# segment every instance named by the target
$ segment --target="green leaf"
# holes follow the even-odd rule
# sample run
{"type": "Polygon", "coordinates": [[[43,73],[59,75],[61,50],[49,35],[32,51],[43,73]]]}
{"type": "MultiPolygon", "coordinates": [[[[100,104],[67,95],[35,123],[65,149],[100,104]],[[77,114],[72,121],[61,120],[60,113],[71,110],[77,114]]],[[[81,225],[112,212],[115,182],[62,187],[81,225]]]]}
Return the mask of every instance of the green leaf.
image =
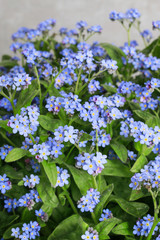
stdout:
{"type": "Polygon", "coordinates": [[[47,161],[43,161],[42,164],[45,172],[49,180],[53,187],[56,185],[57,181],[57,171],[56,164],[52,162],[53,163],[48,163],[47,161]]]}
{"type": "Polygon", "coordinates": [[[137,240],[137,238],[128,236],[125,236],[125,240],[137,240]]]}
{"type": "Polygon", "coordinates": [[[7,127],[8,121],[9,120],[0,120],[0,127],[1,127],[7,131],[7,132],[12,133],[12,128],[8,126],[7,127]]]}
{"type": "Polygon", "coordinates": [[[115,152],[118,156],[122,162],[126,163],[127,161],[128,155],[127,148],[121,143],[117,141],[112,141],[110,145],[115,152]]]}
{"type": "Polygon", "coordinates": [[[26,187],[22,186],[18,186],[17,184],[13,184],[11,189],[7,191],[6,191],[5,195],[10,198],[14,198],[19,199],[22,195],[26,194],[27,190],[26,191],[26,187]]]}
{"type": "Polygon", "coordinates": [[[51,207],[54,208],[58,206],[58,199],[56,195],[55,196],[55,192],[49,181],[46,177],[42,176],[44,177],[40,177],[40,182],[37,186],[37,190],[39,194],[41,199],[42,199],[43,203],[49,206],[53,206],[51,207]]]}
{"type": "Polygon", "coordinates": [[[142,54],[143,53],[147,55],[153,51],[157,44],[159,40],[159,38],[156,39],[149,44],[146,48],[142,50],[142,54]]]}
{"type": "Polygon", "coordinates": [[[68,124],[68,117],[64,109],[65,108],[60,108],[60,110],[58,114],[59,117],[65,126],[66,125],[68,124]]]}
{"type": "Polygon", "coordinates": [[[9,60],[4,60],[0,62],[0,67],[13,67],[17,65],[17,61],[9,60]]]}
{"type": "Polygon", "coordinates": [[[1,174],[6,173],[7,176],[12,179],[19,179],[19,180],[23,178],[24,176],[24,175],[21,169],[20,171],[15,170],[15,168],[11,167],[11,166],[7,164],[5,165],[2,167],[1,166],[0,173],[1,174]]]}
{"type": "Polygon", "coordinates": [[[130,171],[136,173],[134,172],[139,172],[144,166],[144,165],[148,163],[148,162],[147,158],[143,155],[140,155],[140,156],[136,161],[133,166],[130,170],[130,171]]]}
{"type": "Polygon", "coordinates": [[[8,213],[0,211],[0,217],[1,215],[0,220],[0,228],[4,228],[9,225],[11,224],[19,218],[19,215],[8,215],[8,213]]]}
{"type": "Polygon", "coordinates": [[[118,64],[119,69],[123,67],[122,57],[126,57],[126,56],[122,50],[114,45],[107,43],[103,43],[99,44],[107,51],[107,53],[110,57],[112,59],[117,61],[117,66],[118,64]]]}
{"type": "Polygon", "coordinates": [[[9,55],[4,54],[3,56],[2,54],[2,61],[6,60],[10,60],[12,57],[9,55]]]}
{"type": "Polygon", "coordinates": [[[143,189],[139,190],[132,190],[130,196],[129,201],[134,201],[141,198],[145,197],[150,196],[150,193],[146,190],[148,189],[142,190],[143,189]]]}
{"type": "Polygon", "coordinates": [[[100,223],[96,225],[95,229],[97,230],[99,234],[99,238],[102,239],[109,239],[105,237],[107,237],[107,236],[114,227],[117,224],[121,222],[122,221],[116,218],[110,218],[108,219],[104,220],[106,221],[100,222],[100,223]]]}
{"type": "Polygon", "coordinates": [[[19,181],[17,185],[19,186],[23,186],[24,185],[24,181],[22,180],[20,181],[19,181]]]}
{"type": "Polygon", "coordinates": [[[112,192],[114,188],[114,186],[115,185],[111,184],[107,186],[102,194],[101,193],[100,201],[97,205],[94,211],[95,215],[96,215],[97,219],[99,219],[105,204],[112,192]]]}
{"type": "Polygon", "coordinates": [[[41,209],[46,213],[48,213],[46,214],[50,217],[52,214],[54,207],[53,209],[52,205],[44,204],[41,206],[41,209]]]}
{"type": "Polygon", "coordinates": [[[133,110],[141,109],[140,105],[138,104],[140,103],[137,103],[127,100],[128,103],[132,111],[133,110]]]}
{"type": "Polygon", "coordinates": [[[117,202],[120,207],[126,212],[131,215],[139,218],[140,217],[144,215],[144,214],[148,212],[149,208],[150,207],[146,204],[137,202],[129,202],[117,196],[111,196],[109,200],[112,201],[113,201],[117,202]]]}
{"type": "Polygon", "coordinates": [[[63,96],[59,93],[59,89],[58,91],[55,87],[53,87],[49,89],[49,95],[52,96],[58,97],[62,97],[63,96]]]}
{"type": "Polygon", "coordinates": [[[89,175],[86,171],[82,170],[80,170],[70,165],[67,165],[66,163],[66,165],[70,171],[72,175],[77,186],[80,190],[83,195],[86,194],[87,190],[93,187],[92,182],[91,175],[89,175]]]}
{"type": "Polygon", "coordinates": [[[138,142],[134,142],[134,146],[135,148],[139,153],[145,155],[143,156],[148,156],[152,151],[152,150],[154,147],[154,145],[150,147],[149,147],[145,144],[141,144],[140,141],[138,142]]]}
{"type": "Polygon", "coordinates": [[[19,148],[14,148],[14,149],[10,151],[8,155],[6,156],[5,161],[6,162],[13,162],[18,160],[24,157],[24,156],[28,156],[26,155],[30,154],[27,150],[19,148]]]}
{"type": "Polygon", "coordinates": [[[118,90],[114,87],[104,84],[101,85],[107,92],[116,93],[117,91],[118,90]]]}
{"type": "Polygon", "coordinates": [[[157,126],[160,127],[160,119],[157,117],[152,115],[152,118],[151,116],[147,118],[146,122],[145,122],[148,126],[149,127],[155,128],[153,127],[157,126]]]}
{"type": "Polygon", "coordinates": [[[122,198],[126,200],[128,200],[130,196],[132,190],[131,189],[129,186],[129,185],[131,181],[131,179],[129,178],[119,177],[113,176],[109,176],[108,178],[107,176],[107,180],[106,178],[108,184],[114,184],[114,189],[113,191],[115,195],[122,198]]]}
{"type": "Polygon", "coordinates": [[[118,160],[107,160],[107,162],[104,166],[106,167],[102,170],[102,175],[111,176],[128,177],[128,178],[132,177],[133,174],[131,173],[129,168],[120,161],[118,160]]]}
{"type": "Polygon", "coordinates": [[[148,118],[153,116],[155,116],[150,113],[146,111],[138,110],[134,110],[133,112],[139,117],[144,120],[146,121],[148,118]]]}
{"type": "Polygon", "coordinates": [[[83,134],[80,138],[79,142],[87,141],[92,139],[93,138],[90,134],[84,133],[83,134]]]}
{"type": "Polygon", "coordinates": [[[15,224],[11,226],[4,232],[3,237],[5,239],[11,239],[12,238],[13,239],[12,235],[11,237],[12,231],[11,230],[12,228],[16,228],[19,227],[21,229],[23,225],[23,223],[18,223],[16,224],[15,224]]]}
{"type": "Polygon", "coordinates": [[[133,228],[131,228],[128,222],[124,222],[122,223],[121,223],[112,230],[112,233],[119,235],[131,235],[132,237],[133,233],[133,228]]]}
{"type": "Polygon", "coordinates": [[[31,105],[32,100],[34,99],[37,94],[38,96],[38,92],[39,93],[37,80],[33,80],[31,84],[32,85],[29,85],[27,89],[23,90],[19,93],[18,100],[16,105],[16,109],[18,113],[22,107],[26,107],[30,105],[31,105]]]}
{"type": "Polygon", "coordinates": [[[59,224],[48,238],[48,240],[81,240],[82,233],[83,235],[85,231],[88,226],[79,215],[72,215],[72,216],[64,220],[59,224]]]}
{"type": "Polygon", "coordinates": [[[61,120],[57,119],[53,119],[49,117],[44,115],[40,115],[38,119],[39,122],[42,127],[48,131],[52,131],[52,132],[60,126],[63,126],[63,122],[61,120]]]}

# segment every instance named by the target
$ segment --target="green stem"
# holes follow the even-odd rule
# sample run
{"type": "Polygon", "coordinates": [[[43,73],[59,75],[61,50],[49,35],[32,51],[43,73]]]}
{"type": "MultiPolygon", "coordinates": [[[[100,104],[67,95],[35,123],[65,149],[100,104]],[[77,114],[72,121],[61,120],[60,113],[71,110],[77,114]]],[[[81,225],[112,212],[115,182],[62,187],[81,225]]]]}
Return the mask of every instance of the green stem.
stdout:
{"type": "Polygon", "coordinates": [[[159,114],[154,110],[152,110],[155,115],[159,118],[159,114]]]}
{"type": "Polygon", "coordinates": [[[98,189],[96,179],[96,177],[92,175],[91,178],[92,176],[92,182],[94,189],[98,189]]]}
{"type": "Polygon", "coordinates": [[[40,103],[40,113],[42,110],[42,99],[41,86],[39,77],[37,68],[34,64],[34,70],[37,78],[39,89],[40,103]]]}
{"type": "Polygon", "coordinates": [[[141,238],[138,240],[142,240],[143,239],[143,235],[139,237],[141,238]]]}
{"type": "Polygon", "coordinates": [[[10,100],[11,106],[12,104],[13,114],[16,115],[16,110],[13,100],[10,100]]]}
{"type": "Polygon", "coordinates": [[[127,31],[128,42],[128,46],[130,46],[130,27],[127,31]]]}
{"type": "Polygon", "coordinates": [[[101,187],[101,176],[99,172],[98,177],[98,191],[100,191],[101,187]]]}
{"type": "Polygon", "coordinates": [[[79,146],[75,143],[74,144],[79,151],[81,152],[81,150],[79,146]]]}
{"type": "Polygon", "coordinates": [[[117,70],[116,72],[119,80],[121,81],[121,77],[119,71],[117,70]]]}
{"type": "Polygon", "coordinates": [[[83,67],[81,67],[78,74],[76,85],[75,90],[75,94],[77,94],[79,82],[81,76],[82,68],[83,67]]]}
{"type": "Polygon", "coordinates": [[[65,162],[67,162],[68,159],[72,151],[75,147],[74,144],[67,155],[65,162]]]}
{"type": "Polygon", "coordinates": [[[91,215],[93,220],[96,225],[98,224],[96,223],[98,223],[95,215],[94,212],[91,212],[91,215]]]}
{"type": "Polygon", "coordinates": [[[146,239],[146,240],[150,240],[152,237],[152,233],[153,235],[154,230],[157,225],[159,221],[158,216],[159,210],[157,204],[156,198],[154,192],[153,193],[151,189],[149,192],[150,192],[152,197],[154,208],[154,219],[152,227],[147,238],[146,239]]]}
{"type": "Polygon", "coordinates": [[[89,82],[87,82],[81,87],[77,93],[79,95],[80,92],[88,85],[90,81],[96,78],[97,76],[105,71],[106,71],[106,69],[101,71],[100,71],[92,76],[88,81],[89,82]]]}
{"type": "Polygon", "coordinates": [[[80,117],[78,116],[79,117],[71,118],[68,124],[69,127],[72,123],[73,122],[80,117]]]}
{"type": "Polygon", "coordinates": [[[74,211],[75,214],[78,214],[78,212],[70,196],[68,191],[67,191],[65,187],[62,187],[63,190],[65,194],[67,199],[71,206],[73,211],[74,211]]]}
{"type": "Polygon", "coordinates": [[[17,147],[4,133],[0,132],[0,133],[5,140],[11,145],[15,147],[17,147]]]}
{"type": "Polygon", "coordinates": [[[55,81],[55,80],[66,67],[62,69],[61,69],[55,77],[53,79],[53,75],[52,78],[51,83],[50,83],[48,88],[46,90],[42,97],[42,101],[41,99],[42,103],[44,99],[49,91],[53,85],[55,81]]]}
{"type": "Polygon", "coordinates": [[[98,130],[96,128],[96,151],[99,152],[98,141],[98,130]]]}
{"type": "Polygon", "coordinates": [[[85,42],[90,39],[94,34],[95,36],[95,32],[94,32],[88,36],[85,40],[85,42]]]}
{"type": "Polygon", "coordinates": [[[36,144],[36,142],[31,134],[29,134],[29,136],[34,144],[36,144]]]}
{"type": "Polygon", "coordinates": [[[146,240],[150,240],[152,237],[153,232],[158,223],[159,223],[160,219],[156,220],[154,218],[154,221],[151,229],[147,238],[146,239],[146,240]]]}

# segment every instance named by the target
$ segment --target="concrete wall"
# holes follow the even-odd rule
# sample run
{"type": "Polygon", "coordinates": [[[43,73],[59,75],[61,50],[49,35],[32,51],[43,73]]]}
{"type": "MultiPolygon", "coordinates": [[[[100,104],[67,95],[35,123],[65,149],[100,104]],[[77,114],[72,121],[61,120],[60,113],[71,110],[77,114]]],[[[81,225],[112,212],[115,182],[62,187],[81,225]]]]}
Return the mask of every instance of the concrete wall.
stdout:
{"type": "MultiPolygon", "coordinates": [[[[89,25],[99,24],[103,27],[103,31],[101,35],[97,35],[93,40],[97,40],[103,42],[107,42],[114,43],[118,45],[122,45],[125,40],[126,42],[126,34],[118,22],[114,22],[110,21],[108,17],[110,12],[113,10],[125,12],[130,7],[136,8],[140,11],[142,15],[141,19],[142,21],[142,29],[152,29],[152,20],[160,20],[160,0],[92,0],[0,0],[0,56],[5,53],[12,53],[9,49],[11,42],[11,34],[15,32],[19,27],[24,26],[31,28],[35,28],[38,23],[51,17],[57,20],[56,30],[62,27],[74,28],[76,22],[80,20],[84,20],[88,22],[89,25]]],[[[136,31],[132,31],[131,39],[138,39],[141,46],[142,46],[142,42],[138,35],[136,31]]],[[[152,35],[156,36],[158,31],[154,31],[152,35]]]]}

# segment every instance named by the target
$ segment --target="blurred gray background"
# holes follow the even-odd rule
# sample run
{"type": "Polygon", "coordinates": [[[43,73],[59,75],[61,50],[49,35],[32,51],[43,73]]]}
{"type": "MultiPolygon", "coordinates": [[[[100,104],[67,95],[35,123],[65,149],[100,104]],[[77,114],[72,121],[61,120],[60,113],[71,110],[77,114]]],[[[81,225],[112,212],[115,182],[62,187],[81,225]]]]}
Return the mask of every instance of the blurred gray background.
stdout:
{"type": "MultiPolygon", "coordinates": [[[[11,34],[15,32],[19,28],[23,26],[30,28],[35,28],[38,23],[49,18],[55,18],[57,22],[55,30],[58,31],[59,28],[62,27],[74,28],[77,21],[82,20],[87,21],[89,25],[94,25],[98,24],[102,26],[103,30],[101,35],[97,34],[93,39],[101,42],[108,42],[113,43],[119,46],[123,44],[127,39],[126,33],[119,23],[110,21],[108,17],[110,12],[113,10],[125,12],[129,8],[136,8],[140,11],[141,15],[141,20],[142,22],[141,27],[143,30],[147,28],[147,29],[152,30],[152,20],[160,20],[160,0],[91,0],[0,0],[0,56],[4,54],[11,54],[9,47],[11,43],[11,34]]],[[[134,29],[131,34],[132,40],[137,39],[141,47],[143,45],[142,41],[137,32],[134,29]]],[[[156,37],[159,31],[153,31],[153,36],[156,37]]]]}

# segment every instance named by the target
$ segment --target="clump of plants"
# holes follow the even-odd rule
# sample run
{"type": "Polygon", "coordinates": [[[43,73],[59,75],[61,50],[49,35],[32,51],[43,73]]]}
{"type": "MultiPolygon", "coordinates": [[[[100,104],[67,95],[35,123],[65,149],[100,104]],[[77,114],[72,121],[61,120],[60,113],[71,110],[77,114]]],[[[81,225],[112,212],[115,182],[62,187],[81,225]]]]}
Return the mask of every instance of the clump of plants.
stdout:
{"type": "MultiPolygon", "coordinates": [[[[58,33],[53,31],[57,20],[49,19],[40,23],[36,29],[21,28],[12,35],[13,42],[10,48],[15,54],[14,58],[5,54],[0,63],[0,140],[1,144],[0,149],[0,236],[4,239],[79,240],[101,240],[110,239],[141,240],[160,239],[159,201],[160,181],[160,120],[159,116],[160,92],[160,42],[159,38],[152,41],[152,33],[148,30],[141,31],[140,26],[140,13],[135,9],[130,9],[125,13],[111,12],[109,17],[113,21],[119,21],[127,32],[128,42],[123,46],[117,47],[108,43],[87,42],[94,35],[102,32],[101,26],[88,26],[85,21],[78,22],[75,29],[61,28],[58,33]],[[134,26],[138,30],[145,45],[144,49],[140,50],[136,41],[130,41],[130,32],[134,26]],[[61,37],[61,41],[57,41],[57,35],[61,37]]],[[[153,21],[153,29],[160,29],[160,21],[153,21]]]]}

